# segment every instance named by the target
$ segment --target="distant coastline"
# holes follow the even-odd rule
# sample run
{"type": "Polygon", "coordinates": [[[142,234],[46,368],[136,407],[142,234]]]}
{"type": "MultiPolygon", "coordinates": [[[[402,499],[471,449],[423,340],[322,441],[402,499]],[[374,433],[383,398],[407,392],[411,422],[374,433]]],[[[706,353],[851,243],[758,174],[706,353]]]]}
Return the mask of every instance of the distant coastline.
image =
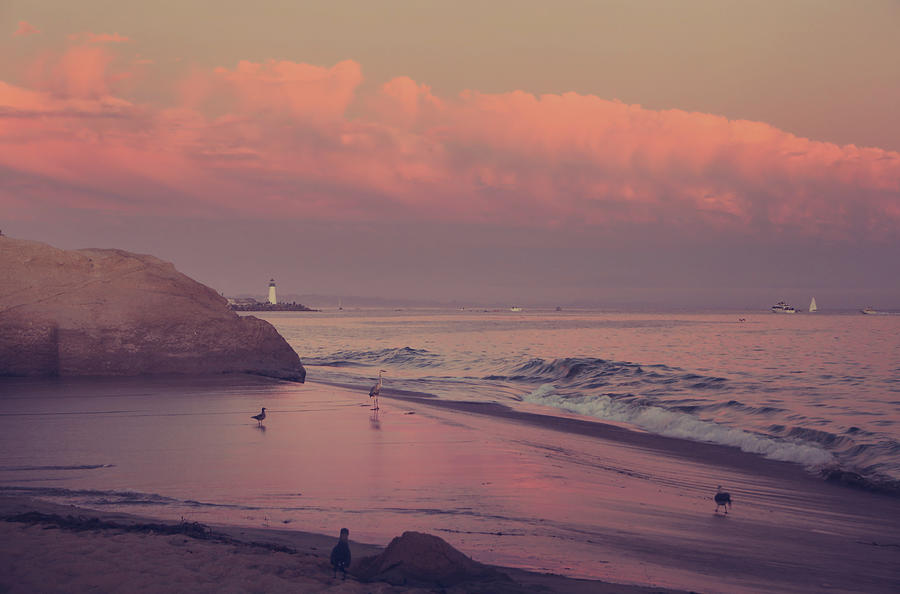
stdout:
{"type": "Polygon", "coordinates": [[[265,302],[242,302],[228,303],[233,311],[246,312],[262,312],[285,311],[294,311],[317,312],[321,310],[311,308],[303,304],[294,302],[273,304],[265,302]]]}

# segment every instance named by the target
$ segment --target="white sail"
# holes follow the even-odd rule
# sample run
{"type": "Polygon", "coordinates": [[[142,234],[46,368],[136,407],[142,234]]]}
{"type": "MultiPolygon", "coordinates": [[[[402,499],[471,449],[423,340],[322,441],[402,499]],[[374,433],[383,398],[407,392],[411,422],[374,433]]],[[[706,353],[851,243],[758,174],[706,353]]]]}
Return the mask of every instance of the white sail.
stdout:
{"type": "Polygon", "coordinates": [[[811,300],[808,311],[812,313],[817,311],[817,305],[814,296],[811,300]]]}

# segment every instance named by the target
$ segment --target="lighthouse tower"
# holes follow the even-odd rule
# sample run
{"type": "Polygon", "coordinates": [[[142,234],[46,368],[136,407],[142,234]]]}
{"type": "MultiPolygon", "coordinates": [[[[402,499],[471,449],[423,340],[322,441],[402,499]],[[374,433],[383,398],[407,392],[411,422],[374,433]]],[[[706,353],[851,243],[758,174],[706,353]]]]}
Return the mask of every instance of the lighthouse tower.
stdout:
{"type": "Polygon", "coordinates": [[[274,279],[270,279],[268,290],[268,299],[267,297],[268,303],[273,305],[277,304],[276,291],[276,287],[274,279]]]}

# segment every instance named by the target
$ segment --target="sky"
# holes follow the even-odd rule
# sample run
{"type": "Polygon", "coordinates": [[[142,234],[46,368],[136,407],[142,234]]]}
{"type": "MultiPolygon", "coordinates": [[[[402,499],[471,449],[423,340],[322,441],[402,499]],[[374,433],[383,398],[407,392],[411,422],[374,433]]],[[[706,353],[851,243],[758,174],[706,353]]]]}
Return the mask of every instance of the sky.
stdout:
{"type": "Polygon", "coordinates": [[[815,295],[821,308],[900,307],[900,35],[900,2],[572,1],[423,2],[419,1],[213,1],[129,3],[100,0],[0,0],[0,227],[6,235],[48,242],[62,248],[113,247],[157,255],[224,294],[264,294],[269,277],[275,277],[281,293],[363,296],[464,303],[571,304],[724,307],[765,307],[782,298],[799,305],[815,295]]]}

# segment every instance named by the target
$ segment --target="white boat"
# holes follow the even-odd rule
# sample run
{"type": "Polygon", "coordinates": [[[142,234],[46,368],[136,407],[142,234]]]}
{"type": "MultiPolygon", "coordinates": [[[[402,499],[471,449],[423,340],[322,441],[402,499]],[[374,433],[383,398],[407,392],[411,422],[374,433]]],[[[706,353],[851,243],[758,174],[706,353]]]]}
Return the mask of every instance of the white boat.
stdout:
{"type": "Polygon", "coordinates": [[[813,313],[817,311],[817,305],[814,296],[811,300],[808,311],[811,313],[813,313]]]}
{"type": "Polygon", "coordinates": [[[788,314],[792,314],[796,313],[795,308],[789,305],[782,301],[780,301],[770,308],[773,313],[788,314]]]}
{"type": "Polygon", "coordinates": [[[518,306],[514,306],[509,308],[509,311],[514,312],[521,312],[522,310],[522,308],[518,306]]]}
{"type": "Polygon", "coordinates": [[[876,310],[870,306],[859,311],[863,314],[870,315],[890,315],[890,313],[876,310]]]}

